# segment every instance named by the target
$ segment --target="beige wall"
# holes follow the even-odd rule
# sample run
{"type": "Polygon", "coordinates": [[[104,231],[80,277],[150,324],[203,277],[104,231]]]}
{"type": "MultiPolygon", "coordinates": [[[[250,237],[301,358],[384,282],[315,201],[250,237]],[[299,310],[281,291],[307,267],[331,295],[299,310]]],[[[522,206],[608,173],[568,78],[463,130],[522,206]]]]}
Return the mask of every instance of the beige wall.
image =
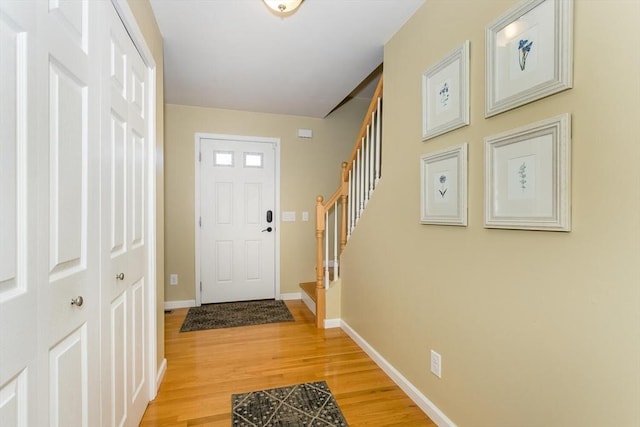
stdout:
{"type": "Polygon", "coordinates": [[[296,116],[266,114],[166,104],[166,192],[165,197],[166,219],[166,258],[165,301],[186,301],[195,299],[194,180],[194,134],[198,132],[281,138],[281,200],[280,211],[297,211],[298,221],[280,223],[281,237],[281,293],[300,292],[298,283],[314,280],[315,264],[314,216],[315,198],[319,193],[327,197],[338,187],[340,172],[340,163],[348,158],[369,103],[361,100],[353,100],[323,120],[296,116]],[[313,129],[313,139],[297,138],[297,128],[313,129]],[[179,285],[171,286],[168,279],[169,274],[179,274],[179,285]],[[310,221],[303,223],[300,219],[302,210],[310,212],[310,221]]]}
{"type": "Polygon", "coordinates": [[[452,420],[459,426],[640,426],[640,154],[640,60],[633,43],[640,39],[640,2],[575,0],[574,89],[484,120],[484,30],[486,25],[515,3],[511,1],[477,1],[429,0],[385,47],[384,176],[343,255],[342,317],[452,420]],[[572,191],[573,229],[570,233],[483,229],[483,137],[567,112],[573,116],[572,191]],[[466,39],[471,40],[471,125],[427,142],[421,142],[421,73],[466,39]],[[464,142],[469,142],[469,227],[419,225],[419,155],[464,142]],[[442,354],[442,380],[429,373],[429,349],[442,354]]]}
{"type": "Polygon", "coordinates": [[[156,157],[156,271],[157,287],[156,291],[157,311],[157,361],[158,367],[164,358],[164,161],[163,157],[164,143],[164,101],[163,50],[163,42],[149,0],[128,0],[129,5],[156,63],[156,145],[157,149],[156,157]]]}

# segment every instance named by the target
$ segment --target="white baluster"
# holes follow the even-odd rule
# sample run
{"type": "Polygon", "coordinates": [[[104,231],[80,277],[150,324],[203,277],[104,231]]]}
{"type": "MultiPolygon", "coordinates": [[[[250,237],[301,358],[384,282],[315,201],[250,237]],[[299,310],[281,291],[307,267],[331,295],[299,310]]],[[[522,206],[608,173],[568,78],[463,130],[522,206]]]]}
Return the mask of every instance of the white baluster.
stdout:
{"type": "Polygon", "coordinates": [[[356,165],[356,221],[356,225],[360,217],[361,211],[361,160],[360,149],[357,150],[356,165]]]}
{"type": "Polygon", "coordinates": [[[375,112],[372,112],[371,119],[371,143],[369,169],[369,175],[370,177],[369,182],[369,186],[368,190],[369,198],[372,196],[375,184],[375,162],[376,140],[376,135],[374,126],[376,125],[375,118],[375,112]]]}
{"type": "Polygon", "coordinates": [[[352,208],[353,204],[352,195],[352,172],[350,169],[348,177],[348,187],[347,210],[347,219],[346,223],[347,229],[347,241],[350,237],[352,228],[351,224],[352,218],[352,208]]]}
{"type": "Polygon", "coordinates": [[[354,159],[352,163],[352,183],[351,181],[352,189],[352,200],[350,201],[351,207],[351,227],[352,233],[356,223],[356,205],[357,201],[356,180],[357,180],[356,175],[356,160],[354,159]]]}
{"type": "Polygon", "coordinates": [[[338,279],[338,207],[337,201],[334,205],[334,247],[333,245],[334,262],[333,266],[334,278],[333,276],[334,281],[338,279]]]}
{"type": "Polygon", "coordinates": [[[377,101],[377,105],[376,114],[377,118],[376,123],[376,159],[375,163],[376,167],[375,176],[375,182],[376,187],[380,179],[381,175],[381,98],[379,97],[377,101]]]}
{"type": "Polygon", "coordinates": [[[359,159],[360,157],[359,166],[360,180],[359,184],[360,186],[359,190],[360,196],[360,204],[359,202],[360,209],[359,216],[361,216],[364,209],[364,173],[365,169],[364,164],[364,152],[361,150],[364,146],[364,136],[361,143],[362,144],[361,149],[359,152],[359,159]]]}
{"type": "Polygon", "coordinates": [[[328,209],[325,213],[325,245],[324,268],[324,281],[325,287],[328,287],[329,277],[329,239],[329,231],[328,227],[329,223],[328,216],[329,214],[328,209]]]}
{"type": "Polygon", "coordinates": [[[369,156],[370,148],[370,125],[368,125],[366,131],[366,142],[364,146],[364,180],[363,184],[364,200],[364,206],[368,205],[369,195],[369,191],[368,191],[370,176],[369,172],[370,164],[370,154],[369,156]]]}

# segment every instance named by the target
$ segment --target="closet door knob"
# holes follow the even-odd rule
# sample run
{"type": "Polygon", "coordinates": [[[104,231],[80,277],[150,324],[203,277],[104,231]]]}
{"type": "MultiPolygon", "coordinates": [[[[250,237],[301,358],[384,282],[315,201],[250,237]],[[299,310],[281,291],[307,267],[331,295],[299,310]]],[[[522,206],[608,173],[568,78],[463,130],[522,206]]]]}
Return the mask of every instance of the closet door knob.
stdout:
{"type": "Polygon", "coordinates": [[[84,301],[82,296],[78,296],[78,297],[72,299],[71,301],[71,305],[76,305],[74,306],[80,307],[82,306],[84,301]]]}
{"type": "Polygon", "coordinates": [[[121,280],[121,281],[125,279],[124,273],[120,273],[115,276],[115,277],[117,280],[121,280]]]}

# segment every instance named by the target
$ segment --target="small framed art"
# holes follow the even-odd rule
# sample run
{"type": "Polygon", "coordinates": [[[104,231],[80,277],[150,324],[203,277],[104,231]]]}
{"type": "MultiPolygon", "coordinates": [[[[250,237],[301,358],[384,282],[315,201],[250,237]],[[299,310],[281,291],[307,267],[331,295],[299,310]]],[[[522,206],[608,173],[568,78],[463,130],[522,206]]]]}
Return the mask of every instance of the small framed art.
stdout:
{"type": "Polygon", "coordinates": [[[486,74],[485,117],[489,117],[572,87],[573,63],[572,59],[573,7],[573,0],[524,0],[508,11],[486,28],[486,74]]]}
{"type": "Polygon", "coordinates": [[[422,137],[424,141],[458,128],[469,124],[469,41],[467,40],[443,59],[425,71],[422,78],[422,102],[423,106],[422,137]]]}
{"type": "Polygon", "coordinates": [[[485,138],[485,228],[498,228],[561,231],[570,231],[571,227],[570,155],[571,151],[571,119],[568,113],[503,133],[485,138]]]}
{"type": "Polygon", "coordinates": [[[467,226],[467,142],[437,152],[421,155],[421,224],[427,224],[467,226]]]}

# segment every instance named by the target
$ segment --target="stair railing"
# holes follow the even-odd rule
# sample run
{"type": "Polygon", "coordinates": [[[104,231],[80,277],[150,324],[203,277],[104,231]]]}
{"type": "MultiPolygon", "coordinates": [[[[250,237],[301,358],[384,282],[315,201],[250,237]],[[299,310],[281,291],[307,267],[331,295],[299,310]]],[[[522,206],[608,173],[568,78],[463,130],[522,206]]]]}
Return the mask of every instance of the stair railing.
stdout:
{"type": "Polygon", "coordinates": [[[339,258],[363,213],[381,177],[382,160],[381,153],[381,118],[383,81],[381,76],[373,96],[349,160],[342,163],[340,184],[332,196],[325,203],[322,195],[316,198],[316,240],[317,244],[316,265],[316,326],[323,329],[326,310],[325,294],[331,282],[339,279],[339,258]]]}

